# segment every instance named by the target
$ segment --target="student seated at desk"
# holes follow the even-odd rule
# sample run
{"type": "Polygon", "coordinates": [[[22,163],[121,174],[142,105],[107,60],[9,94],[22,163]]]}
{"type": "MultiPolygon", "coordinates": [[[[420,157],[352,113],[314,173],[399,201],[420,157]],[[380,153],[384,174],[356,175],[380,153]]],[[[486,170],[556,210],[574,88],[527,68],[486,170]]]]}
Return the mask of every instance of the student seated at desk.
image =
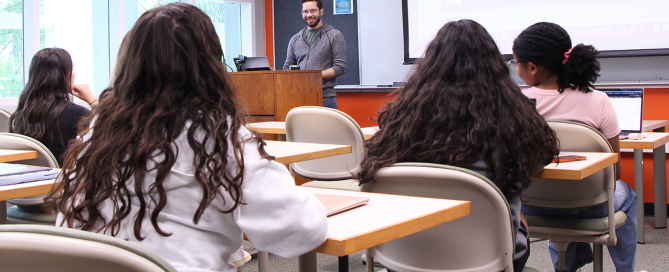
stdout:
{"type": "Polygon", "coordinates": [[[324,208],[314,196],[297,188],[286,167],[272,160],[265,151],[260,136],[244,128],[244,116],[233,86],[222,63],[223,51],[210,18],[195,6],[183,3],[174,3],[149,10],[141,16],[122,42],[113,83],[101,96],[99,106],[89,121],[90,126],[67,151],[62,178],[62,196],[50,194],[51,202],[60,209],[56,225],[102,233],[135,242],[163,257],[179,271],[238,271],[228,260],[240,248],[244,232],[257,249],[285,257],[293,257],[310,251],[325,241],[328,228],[324,208]]]}
{"type": "Polygon", "coordinates": [[[28,82],[20,96],[18,106],[15,112],[9,119],[9,131],[31,137],[43,143],[51,152],[57,160],[59,165],[62,166],[64,153],[70,140],[74,139],[77,134],[77,123],[84,117],[90,114],[89,110],[73,103],[70,94],[77,96],[92,106],[97,105],[97,100],[86,84],[74,85],[75,74],[73,70],[73,65],[70,55],[66,50],[59,48],[45,48],[35,54],[30,65],[28,82]]]}
{"type": "Polygon", "coordinates": [[[491,36],[480,24],[470,20],[461,20],[448,23],[440,29],[436,37],[427,48],[425,54],[404,87],[400,88],[397,100],[386,105],[379,115],[379,131],[367,142],[368,152],[362,162],[362,167],[359,177],[362,183],[373,182],[375,173],[381,168],[399,162],[423,162],[444,164],[467,168],[486,176],[504,193],[510,205],[516,240],[516,251],[513,257],[514,271],[522,271],[529,256],[529,236],[521,212],[520,192],[530,184],[530,175],[540,171],[558,154],[557,139],[554,133],[543,119],[535,110],[530,100],[524,96],[509,75],[509,70],[491,36]]]}
{"type": "MultiPolygon", "coordinates": [[[[566,120],[584,123],[597,129],[606,137],[613,148],[613,152],[620,153],[619,135],[621,131],[613,105],[606,94],[593,89],[600,67],[596,57],[597,52],[593,46],[580,44],[573,47],[568,33],[557,24],[542,22],[526,28],[514,41],[513,49],[514,59],[518,75],[530,88],[523,91],[526,96],[536,99],[536,109],[546,120],[566,120]]],[[[637,240],[637,195],[625,182],[620,180],[620,159],[616,166],[615,211],[623,211],[628,215],[624,225],[616,229],[618,241],[616,246],[607,246],[617,271],[633,271],[637,240]]],[[[522,211],[527,214],[562,217],[598,218],[608,215],[608,203],[600,206],[573,210],[558,210],[524,206],[522,211]]],[[[593,260],[592,248],[586,243],[570,243],[566,252],[566,271],[574,271],[593,260]]],[[[551,243],[550,250],[554,265],[557,270],[557,252],[555,245],[551,243]]]]}

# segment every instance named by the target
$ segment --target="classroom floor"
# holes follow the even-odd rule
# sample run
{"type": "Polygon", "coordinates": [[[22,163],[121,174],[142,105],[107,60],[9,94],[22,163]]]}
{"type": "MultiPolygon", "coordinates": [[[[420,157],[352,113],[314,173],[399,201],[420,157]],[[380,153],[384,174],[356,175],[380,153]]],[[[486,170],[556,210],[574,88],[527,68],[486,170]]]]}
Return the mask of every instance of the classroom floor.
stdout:
{"type": "MultiPolygon", "coordinates": [[[[636,267],[635,271],[645,271],[649,272],[662,271],[669,271],[669,260],[667,253],[669,250],[669,229],[655,229],[653,226],[653,217],[646,217],[645,223],[646,239],[646,244],[637,244],[636,267]]],[[[540,271],[553,271],[552,263],[548,251],[548,241],[539,241],[531,243],[531,254],[529,259],[527,265],[540,271]]],[[[270,267],[270,271],[293,272],[298,270],[298,263],[297,258],[287,259],[272,255],[270,255],[269,263],[270,267]]],[[[338,267],[337,258],[333,256],[318,254],[318,271],[337,271],[338,267]]],[[[352,272],[364,272],[367,270],[360,260],[363,250],[349,256],[349,270],[352,272]]],[[[253,272],[257,271],[257,259],[255,258],[239,269],[240,272],[253,272]]],[[[604,271],[615,271],[613,264],[605,246],[604,251],[604,271]]],[[[581,271],[592,271],[592,263],[581,268],[581,271]]],[[[251,244],[245,241],[244,247],[249,249],[253,248],[251,244]]],[[[375,267],[375,271],[383,270],[383,267],[375,267]]]]}

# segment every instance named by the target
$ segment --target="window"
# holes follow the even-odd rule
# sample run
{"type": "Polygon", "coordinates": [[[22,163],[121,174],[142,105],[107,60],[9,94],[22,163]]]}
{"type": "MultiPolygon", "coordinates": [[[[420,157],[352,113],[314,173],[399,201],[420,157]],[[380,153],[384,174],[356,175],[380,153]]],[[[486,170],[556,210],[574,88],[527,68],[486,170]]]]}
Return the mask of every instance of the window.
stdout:
{"type": "Polygon", "coordinates": [[[259,55],[264,55],[264,42],[253,40],[259,32],[255,30],[254,25],[262,28],[263,0],[238,0],[234,1],[210,0],[0,0],[0,106],[13,112],[28,76],[28,67],[33,56],[38,50],[48,47],[59,47],[68,51],[72,57],[75,74],[75,83],[89,84],[94,93],[98,94],[109,85],[110,76],[113,71],[122,38],[132,27],[142,13],[149,9],[157,6],[175,2],[184,2],[196,5],[211,17],[224,50],[226,63],[232,63],[232,59],[239,55],[256,56],[254,46],[263,49],[259,55]],[[255,11],[257,2],[260,10],[255,11]]]}
{"type": "Polygon", "coordinates": [[[240,55],[253,56],[252,43],[253,36],[252,25],[252,4],[248,2],[239,2],[216,0],[198,0],[196,4],[202,10],[209,16],[210,16],[218,34],[225,56],[224,62],[230,66],[234,62],[232,60],[240,55]]]}
{"type": "Polygon", "coordinates": [[[23,45],[22,0],[0,0],[0,97],[15,97],[19,96],[24,86],[23,81],[23,45]]]}
{"type": "Polygon", "coordinates": [[[99,93],[109,85],[109,52],[108,17],[108,6],[107,1],[93,0],[40,0],[40,49],[51,47],[58,47],[66,50],[71,54],[75,75],[75,84],[88,84],[95,93],[99,93]],[[76,16],[67,16],[67,14],[76,14],[76,16]]]}
{"type": "Polygon", "coordinates": [[[179,0],[137,0],[138,8],[138,16],[139,16],[148,10],[152,8],[170,3],[179,2],[179,0]]]}

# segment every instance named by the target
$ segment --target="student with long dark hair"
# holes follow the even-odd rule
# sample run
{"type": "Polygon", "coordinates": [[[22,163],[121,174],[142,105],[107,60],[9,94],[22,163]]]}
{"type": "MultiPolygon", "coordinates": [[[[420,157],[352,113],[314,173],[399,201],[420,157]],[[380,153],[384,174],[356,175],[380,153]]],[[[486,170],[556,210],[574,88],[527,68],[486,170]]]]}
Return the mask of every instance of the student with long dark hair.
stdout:
{"type": "Polygon", "coordinates": [[[440,29],[437,35],[427,48],[424,56],[394,102],[388,103],[379,116],[379,131],[367,143],[368,153],[364,159],[359,177],[362,183],[373,182],[374,176],[380,168],[399,162],[424,162],[444,164],[467,168],[480,173],[494,182],[504,194],[510,204],[516,240],[516,251],[513,257],[514,271],[522,271],[529,254],[529,240],[526,223],[521,223],[521,210],[520,192],[530,184],[530,175],[539,171],[558,154],[557,140],[554,133],[534,108],[530,100],[522,94],[515,82],[510,78],[509,71],[493,39],[482,26],[472,20],[461,20],[448,23],[440,29]]]}
{"type": "Polygon", "coordinates": [[[58,161],[61,166],[63,162],[63,154],[68,145],[69,141],[75,138],[77,134],[77,124],[79,120],[89,114],[89,110],[72,102],[71,93],[93,106],[97,105],[97,100],[86,84],[74,85],[74,78],[73,65],[70,55],[66,50],[59,48],[45,48],[35,54],[30,65],[28,82],[20,96],[17,109],[9,121],[9,131],[28,136],[40,141],[48,148],[58,161]]]}
{"type": "Polygon", "coordinates": [[[292,257],[310,251],[326,240],[327,223],[324,209],[314,196],[297,188],[286,167],[274,161],[264,150],[264,143],[258,134],[244,128],[244,117],[232,83],[221,61],[223,52],[210,17],[194,6],[182,3],[174,3],[149,10],[141,16],[123,40],[113,82],[101,96],[99,105],[90,121],[90,128],[68,150],[62,175],[62,196],[51,195],[60,212],[57,225],[98,232],[136,242],[160,255],[180,271],[237,271],[236,267],[228,261],[231,255],[240,248],[244,232],[257,249],[286,257],[292,257]]]}
{"type": "MultiPolygon", "coordinates": [[[[594,89],[593,84],[599,76],[600,65],[596,58],[597,52],[593,46],[580,44],[572,47],[570,36],[562,27],[553,23],[541,22],[528,27],[514,40],[513,51],[518,75],[530,88],[522,91],[526,96],[536,99],[536,109],[546,120],[566,120],[584,123],[597,129],[606,137],[613,148],[613,152],[620,153],[619,134],[621,130],[618,124],[615,110],[607,95],[594,89]]],[[[624,225],[616,229],[617,246],[607,246],[617,271],[634,271],[634,266],[637,238],[637,195],[625,182],[620,180],[620,159],[616,166],[615,211],[623,211],[628,215],[624,225]]],[[[608,216],[608,203],[594,207],[585,207],[581,209],[558,210],[524,206],[523,211],[527,214],[562,217],[595,218],[608,216]]],[[[593,260],[592,248],[586,243],[570,243],[566,253],[566,271],[574,271],[593,260]]],[[[556,269],[557,269],[557,250],[552,242],[549,249],[556,269]]]]}

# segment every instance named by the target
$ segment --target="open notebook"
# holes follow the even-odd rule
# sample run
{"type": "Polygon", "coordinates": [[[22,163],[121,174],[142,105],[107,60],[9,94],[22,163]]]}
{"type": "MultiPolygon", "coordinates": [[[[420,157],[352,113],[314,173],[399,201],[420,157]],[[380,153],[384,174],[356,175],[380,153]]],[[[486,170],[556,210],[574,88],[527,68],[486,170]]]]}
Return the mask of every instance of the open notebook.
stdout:
{"type": "Polygon", "coordinates": [[[318,199],[326,210],[327,216],[329,216],[348,210],[361,206],[369,202],[369,197],[356,197],[350,196],[332,195],[314,194],[318,199]]]}

